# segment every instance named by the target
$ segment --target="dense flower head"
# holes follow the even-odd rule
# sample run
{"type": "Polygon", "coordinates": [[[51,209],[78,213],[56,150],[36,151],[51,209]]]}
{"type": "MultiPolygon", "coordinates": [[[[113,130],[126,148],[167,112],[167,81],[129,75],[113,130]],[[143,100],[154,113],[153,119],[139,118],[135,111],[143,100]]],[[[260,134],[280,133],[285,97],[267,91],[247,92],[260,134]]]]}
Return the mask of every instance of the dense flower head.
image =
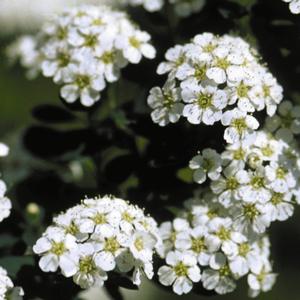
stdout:
{"type": "Polygon", "coordinates": [[[260,125],[252,113],[266,109],[268,115],[273,116],[282,98],[282,88],[274,77],[260,60],[255,50],[251,48],[249,44],[239,37],[234,37],[229,35],[217,36],[210,33],[204,33],[195,36],[190,43],[183,45],[177,45],[167,51],[165,55],[166,61],[159,65],[157,71],[159,75],[168,74],[167,82],[163,88],[155,87],[150,91],[148,102],[153,111],[151,115],[153,122],[165,127],[169,122],[177,122],[181,116],[186,117],[189,123],[212,125],[216,122],[221,121],[223,125],[227,127],[224,137],[228,143],[233,143],[241,137],[250,135],[260,125]]]}
{"type": "Polygon", "coordinates": [[[61,95],[67,102],[72,103],[79,99],[84,106],[90,106],[100,99],[100,92],[104,90],[107,84],[118,80],[120,76],[120,70],[130,63],[137,64],[145,57],[151,59],[155,58],[156,52],[153,46],[149,43],[151,38],[148,33],[140,30],[136,25],[131,22],[125,13],[102,6],[81,6],[67,9],[62,13],[52,17],[43,27],[36,37],[25,36],[8,48],[8,53],[11,57],[18,56],[24,67],[29,68],[30,74],[33,75],[40,71],[47,77],[51,77],[55,83],[62,85],[61,95]]]}
{"type": "Polygon", "coordinates": [[[294,14],[299,14],[300,12],[300,0],[283,0],[284,2],[289,3],[289,7],[290,11],[294,14]]]}
{"type": "Polygon", "coordinates": [[[8,277],[7,272],[4,268],[0,267],[0,300],[8,300],[6,299],[15,300],[19,300],[23,299],[24,292],[23,292],[22,288],[16,287],[14,287],[14,285],[10,278],[8,277]]]}
{"type": "Polygon", "coordinates": [[[123,200],[110,196],[99,198],[83,200],[81,204],[70,209],[54,218],[53,223],[36,243],[33,248],[34,252],[42,257],[39,262],[40,268],[45,272],[55,272],[59,267],[64,277],[73,277],[74,282],[83,288],[87,288],[96,285],[101,286],[109,277],[109,272],[112,271],[126,276],[128,272],[132,273],[132,282],[138,286],[141,282],[141,275],[145,274],[150,279],[153,275],[153,253],[160,243],[160,239],[156,223],[151,217],[145,215],[143,210],[123,200]]]}
{"type": "Polygon", "coordinates": [[[232,145],[228,145],[221,154],[214,153],[217,158],[212,158],[209,163],[203,159],[205,153],[215,151],[211,149],[206,149],[191,160],[190,167],[195,170],[194,175],[195,182],[199,183],[203,183],[207,177],[210,179],[210,192],[214,194],[214,200],[226,208],[234,219],[233,225],[239,232],[243,232],[247,234],[259,234],[265,232],[266,228],[275,220],[283,221],[289,218],[293,213],[295,204],[299,203],[299,194],[300,188],[299,184],[300,174],[299,170],[300,162],[300,152],[295,142],[289,144],[280,139],[276,138],[266,131],[258,131],[255,139],[252,144],[238,143],[232,145]],[[219,166],[216,169],[213,164],[219,166]]]}
{"type": "Polygon", "coordinates": [[[267,235],[259,235],[253,236],[242,233],[234,227],[234,219],[229,216],[227,210],[221,207],[217,202],[213,202],[211,197],[205,192],[199,196],[185,202],[185,209],[171,222],[161,223],[160,230],[163,243],[159,252],[165,263],[158,271],[159,281],[166,286],[172,286],[174,292],[178,294],[185,294],[190,292],[194,285],[201,283],[204,289],[212,290],[219,294],[225,294],[233,291],[236,287],[238,279],[247,275],[249,287],[249,295],[256,296],[262,291],[269,291],[276,280],[276,274],[272,273],[272,265],[269,259],[270,253],[270,244],[267,235]]]}

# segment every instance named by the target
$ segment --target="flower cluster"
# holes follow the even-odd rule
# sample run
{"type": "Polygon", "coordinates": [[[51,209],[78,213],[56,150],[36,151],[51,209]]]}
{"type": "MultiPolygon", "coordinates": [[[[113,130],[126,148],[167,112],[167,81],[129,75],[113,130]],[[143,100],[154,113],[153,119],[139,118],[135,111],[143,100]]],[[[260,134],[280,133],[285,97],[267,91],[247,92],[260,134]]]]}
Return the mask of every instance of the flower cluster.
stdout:
{"type": "MultiPolygon", "coordinates": [[[[1,222],[10,215],[10,213],[12,206],[10,199],[5,196],[6,190],[7,190],[6,185],[4,181],[0,179],[0,222],[1,222]]],[[[0,157],[2,157],[8,155],[9,149],[5,144],[1,143],[0,144],[0,157]]]]}
{"type": "Polygon", "coordinates": [[[152,12],[158,11],[162,9],[164,5],[169,5],[174,7],[174,12],[180,17],[186,17],[201,10],[205,3],[205,0],[121,0],[121,4],[122,3],[133,6],[140,6],[142,5],[147,11],[152,12]]]}
{"type": "Polygon", "coordinates": [[[289,7],[290,11],[294,14],[299,14],[300,12],[300,0],[283,0],[284,2],[289,3],[289,7]]]}
{"type": "Polygon", "coordinates": [[[185,210],[171,222],[161,223],[160,230],[163,241],[163,245],[160,250],[160,254],[167,263],[158,269],[159,281],[166,286],[172,286],[174,292],[180,295],[191,291],[195,283],[201,282],[203,288],[214,291],[219,294],[225,294],[233,291],[236,287],[236,281],[242,277],[247,276],[250,296],[256,296],[262,291],[269,291],[276,280],[276,274],[272,273],[272,265],[269,259],[270,251],[270,244],[267,236],[248,236],[241,233],[233,227],[234,219],[228,216],[227,211],[216,202],[212,201],[214,196],[205,193],[199,198],[191,199],[185,202],[185,210]]]}
{"type": "Polygon", "coordinates": [[[219,203],[228,210],[228,212],[234,219],[233,226],[236,230],[245,234],[263,234],[270,223],[277,220],[283,221],[292,216],[294,209],[294,205],[300,203],[300,188],[299,184],[300,174],[299,168],[300,164],[300,153],[298,148],[295,143],[287,143],[280,139],[275,138],[268,131],[258,131],[253,143],[249,144],[242,141],[227,146],[223,152],[219,155],[215,150],[209,149],[205,149],[190,161],[190,168],[194,170],[194,180],[198,183],[203,183],[207,177],[211,180],[210,185],[210,191],[214,196],[215,201],[219,203]]]}
{"type": "Polygon", "coordinates": [[[23,292],[22,288],[14,287],[14,285],[10,278],[8,277],[7,272],[6,270],[1,267],[0,268],[0,300],[8,300],[6,299],[15,300],[19,300],[23,299],[24,292],[23,292]]]}
{"type": "Polygon", "coordinates": [[[212,125],[216,122],[221,121],[223,125],[227,127],[225,138],[228,143],[233,143],[237,140],[249,135],[258,128],[259,122],[250,114],[266,109],[268,115],[273,116],[282,98],[282,88],[264,65],[260,61],[254,49],[250,45],[240,38],[227,35],[219,37],[208,32],[195,36],[191,42],[182,46],[177,45],[166,52],[166,61],[161,63],[156,70],[158,74],[169,74],[164,87],[153,87],[148,98],[148,104],[153,110],[151,116],[153,121],[161,126],[177,122],[182,115],[192,124],[201,124],[212,125]]]}
{"type": "Polygon", "coordinates": [[[153,268],[152,257],[156,247],[161,243],[156,223],[151,217],[145,216],[143,211],[123,200],[109,196],[101,198],[83,200],[81,204],[70,209],[54,218],[54,223],[45,231],[43,235],[36,243],[33,248],[34,252],[42,257],[39,262],[40,268],[45,272],[55,272],[59,267],[64,277],[73,277],[74,282],[83,288],[87,288],[96,285],[102,286],[109,276],[107,272],[112,271],[126,276],[127,272],[132,272],[132,282],[139,286],[143,272],[150,279],[153,275],[153,268]]]}
{"type": "Polygon", "coordinates": [[[62,84],[61,95],[67,102],[72,103],[79,99],[84,106],[90,106],[100,99],[100,92],[104,90],[107,84],[118,80],[120,76],[120,70],[130,63],[136,64],[140,62],[143,56],[150,59],[154,58],[156,54],[154,47],[149,43],[150,35],[146,32],[142,31],[130,21],[125,13],[102,6],[80,6],[75,8],[68,9],[61,14],[57,15],[47,22],[37,37],[24,37],[8,49],[10,56],[19,56],[24,67],[29,68],[31,73],[41,70],[44,76],[53,78],[54,83],[62,84]]]}

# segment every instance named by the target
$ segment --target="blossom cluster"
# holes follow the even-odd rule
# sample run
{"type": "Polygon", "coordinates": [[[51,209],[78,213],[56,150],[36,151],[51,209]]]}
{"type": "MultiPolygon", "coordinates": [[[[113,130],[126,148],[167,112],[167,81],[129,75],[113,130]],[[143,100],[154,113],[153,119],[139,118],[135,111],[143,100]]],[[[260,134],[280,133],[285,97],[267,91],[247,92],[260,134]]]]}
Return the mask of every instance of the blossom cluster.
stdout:
{"type": "Polygon", "coordinates": [[[154,47],[150,44],[150,35],[146,32],[140,30],[128,17],[125,13],[102,6],[81,6],[67,9],[62,13],[55,16],[45,24],[37,36],[26,36],[22,38],[8,48],[8,55],[12,57],[18,57],[25,68],[29,68],[30,74],[34,75],[40,71],[47,77],[51,77],[55,83],[63,85],[61,89],[61,95],[68,103],[72,103],[79,99],[84,106],[90,106],[100,99],[100,92],[104,90],[107,84],[118,80],[120,76],[120,70],[129,63],[136,64],[140,62],[143,56],[150,59],[154,58],[156,54],[154,47]]]}
{"type": "Polygon", "coordinates": [[[289,7],[290,11],[294,14],[299,14],[300,12],[300,1],[298,0],[281,0],[287,3],[289,3],[289,7]]]}
{"type": "Polygon", "coordinates": [[[270,244],[267,235],[255,236],[245,235],[233,227],[234,219],[228,216],[226,209],[213,200],[214,196],[205,192],[200,198],[196,197],[185,202],[185,208],[178,217],[171,222],[162,223],[160,229],[163,245],[159,251],[166,263],[158,271],[159,281],[166,286],[172,286],[174,292],[180,295],[188,293],[192,290],[194,284],[202,284],[204,289],[211,290],[222,295],[233,291],[236,287],[237,280],[246,275],[249,287],[249,296],[256,296],[262,291],[266,292],[271,289],[276,279],[276,274],[272,273],[272,265],[269,258],[270,254],[270,244]]]}
{"type": "MultiPolygon", "coordinates": [[[[10,213],[12,206],[10,199],[5,196],[7,188],[6,189],[6,185],[4,181],[0,179],[0,222],[1,222],[10,215],[10,213]]],[[[9,149],[5,144],[1,143],[0,144],[0,157],[2,157],[8,155],[9,149]]]]}
{"type": "Polygon", "coordinates": [[[235,229],[246,234],[259,234],[264,233],[266,229],[275,220],[283,221],[292,216],[294,209],[294,205],[300,203],[299,193],[300,191],[299,181],[300,175],[299,169],[300,163],[300,153],[298,148],[295,143],[287,143],[274,137],[268,131],[259,131],[252,145],[242,142],[227,146],[225,150],[220,155],[214,149],[206,149],[196,156],[190,162],[190,168],[194,169],[194,180],[198,183],[202,183],[208,178],[211,180],[210,185],[210,191],[214,196],[215,200],[228,210],[229,214],[234,217],[233,225],[235,229]]]}
{"type": "Polygon", "coordinates": [[[141,275],[145,274],[150,279],[153,275],[153,253],[160,243],[160,239],[156,223],[151,217],[145,216],[144,211],[123,200],[108,195],[102,198],[88,199],[83,200],[81,204],[70,209],[54,218],[53,225],[49,226],[42,236],[33,247],[34,252],[42,257],[39,262],[40,268],[45,272],[55,272],[59,267],[64,277],[73,277],[74,282],[83,288],[87,288],[95,285],[102,286],[104,281],[108,280],[110,271],[126,276],[132,273],[132,282],[138,286],[141,282],[141,275]]]}
{"type": "Polygon", "coordinates": [[[143,6],[147,11],[152,12],[158,11],[162,9],[164,5],[169,5],[173,7],[174,8],[174,12],[180,17],[186,17],[201,10],[205,3],[205,0],[120,0],[121,3],[133,6],[143,6]]]}
{"type": "Polygon", "coordinates": [[[159,65],[157,71],[158,75],[169,74],[163,88],[157,87],[152,88],[148,100],[148,104],[153,110],[151,114],[152,120],[162,126],[177,122],[182,115],[192,124],[201,124],[212,125],[219,121],[226,127],[232,128],[224,138],[229,142],[233,142],[241,136],[250,133],[258,128],[259,124],[252,113],[266,109],[268,116],[274,115],[278,104],[283,100],[282,88],[264,64],[262,64],[255,50],[251,48],[249,44],[239,37],[234,37],[229,35],[217,36],[210,33],[204,33],[195,36],[190,43],[183,45],[177,45],[167,51],[165,55],[166,61],[159,65]]]}

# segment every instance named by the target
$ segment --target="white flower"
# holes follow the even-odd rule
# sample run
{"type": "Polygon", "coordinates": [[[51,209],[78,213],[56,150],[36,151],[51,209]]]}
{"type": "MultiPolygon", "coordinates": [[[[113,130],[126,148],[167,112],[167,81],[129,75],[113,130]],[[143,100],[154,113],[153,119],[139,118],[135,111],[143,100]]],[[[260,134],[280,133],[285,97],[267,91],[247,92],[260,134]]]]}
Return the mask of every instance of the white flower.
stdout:
{"type": "Polygon", "coordinates": [[[136,64],[140,62],[143,56],[150,59],[154,58],[156,54],[156,51],[154,47],[148,43],[151,39],[150,35],[146,32],[135,30],[131,25],[127,28],[123,25],[122,32],[123,30],[123,34],[117,37],[115,43],[116,47],[122,51],[125,58],[130,62],[136,64]]]}
{"type": "Polygon", "coordinates": [[[77,267],[77,272],[73,275],[73,279],[75,283],[79,285],[80,287],[85,289],[94,286],[102,286],[104,282],[108,277],[106,273],[102,270],[96,266],[94,259],[95,245],[91,243],[87,243],[85,244],[81,244],[78,246],[79,260],[77,267]]]}
{"type": "Polygon", "coordinates": [[[60,267],[62,272],[64,276],[69,277],[73,276],[76,272],[78,260],[76,238],[70,234],[66,234],[61,230],[57,228],[53,227],[49,227],[44,236],[39,239],[33,247],[33,251],[37,254],[42,256],[39,262],[40,268],[45,272],[54,272],[60,267]]]}
{"type": "Polygon", "coordinates": [[[296,179],[293,175],[291,171],[289,171],[285,165],[282,165],[274,161],[273,161],[269,164],[271,165],[266,166],[265,171],[268,182],[268,186],[276,192],[280,192],[283,193],[296,186],[296,179]]]}
{"type": "Polygon", "coordinates": [[[203,287],[208,290],[215,290],[217,293],[222,295],[233,291],[236,287],[235,281],[233,280],[233,276],[228,265],[226,261],[226,257],[220,253],[218,253],[211,258],[210,265],[211,269],[207,269],[203,271],[202,277],[203,287]]]}
{"type": "Polygon", "coordinates": [[[164,258],[168,252],[169,252],[175,248],[176,240],[181,239],[181,235],[186,236],[186,232],[189,232],[190,228],[189,224],[186,219],[180,218],[176,218],[171,222],[165,222],[160,225],[159,230],[159,235],[163,242],[160,246],[158,250],[159,255],[164,258]]]}
{"type": "Polygon", "coordinates": [[[298,0],[282,0],[285,2],[289,3],[289,7],[290,11],[294,14],[299,14],[300,12],[300,1],[298,0]]]}
{"type": "Polygon", "coordinates": [[[184,63],[186,59],[185,48],[179,45],[174,46],[176,47],[171,48],[166,52],[165,57],[167,61],[168,62],[164,62],[160,63],[157,69],[157,73],[160,75],[171,72],[170,73],[170,77],[174,77],[178,71],[178,67],[179,67],[184,63]]]}
{"type": "Polygon", "coordinates": [[[178,251],[172,251],[167,254],[166,260],[167,266],[163,266],[159,268],[158,273],[160,283],[166,286],[170,286],[173,285],[173,290],[176,294],[180,295],[189,293],[193,287],[193,282],[199,282],[201,278],[200,271],[199,267],[197,265],[197,261],[195,257],[186,253],[182,253],[178,251]]]}
{"type": "Polygon", "coordinates": [[[235,246],[235,243],[240,243],[243,239],[243,238],[241,234],[232,230],[232,220],[229,218],[216,218],[209,224],[208,228],[209,234],[207,237],[207,241],[208,247],[211,251],[217,251],[221,248],[225,253],[224,249],[229,249],[235,246]]]}
{"type": "Polygon", "coordinates": [[[214,193],[218,195],[218,200],[223,206],[228,207],[233,204],[232,202],[238,199],[240,199],[239,195],[239,191],[242,184],[246,183],[248,178],[246,170],[241,170],[234,165],[230,165],[223,170],[224,176],[220,176],[218,179],[211,182],[211,188],[214,193]]]}
{"type": "Polygon", "coordinates": [[[194,173],[193,178],[194,176],[194,181],[200,184],[204,182],[206,180],[207,176],[211,179],[214,180],[218,179],[222,170],[221,163],[220,155],[214,150],[209,148],[202,150],[202,154],[200,154],[196,156],[190,161],[189,166],[192,170],[196,170],[194,173]]]}
{"type": "Polygon", "coordinates": [[[158,123],[161,126],[166,126],[169,122],[176,123],[179,119],[182,114],[183,109],[184,105],[180,101],[180,89],[175,87],[175,81],[168,81],[163,88],[155,87],[150,90],[150,94],[147,100],[148,104],[153,110],[151,117],[154,123],[158,123]]]}
{"type": "MultiPolygon", "coordinates": [[[[271,221],[269,216],[266,213],[266,206],[259,203],[248,203],[237,205],[232,207],[232,216],[236,216],[233,223],[235,230],[243,233],[247,235],[255,233],[264,233],[266,229],[270,224],[271,221]]],[[[252,200],[255,201],[255,199],[252,200]]]]}
{"type": "Polygon", "coordinates": [[[247,282],[248,280],[249,290],[249,296],[254,297],[258,296],[258,295],[261,291],[266,292],[271,290],[276,280],[277,274],[271,273],[271,268],[268,264],[266,265],[262,265],[260,269],[261,270],[259,270],[248,275],[247,282]]]}
{"type": "Polygon", "coordinates": [[[266,205],[266,212],[269,217],[271,221],[277,221],[275,220],[283,221],[287,220],[293,214],[294,208],[293,204],[291,202],[292,194],[288,192],[289,193],[280,193],[274,192],[270,200],[266,205]]]}
{"type": "Polygon", "coordinates": [[[220,90],[215,86],[211,86],[209,85],[205,86],[199,85],[195,83],[185,87],[182,91],[182,99],[186,104],[183,111],[183,115],[187,118],[190,123],[195,124],[199,124],[202,122],[207,125],[212,125],[216,122],[220,120],[222,116],[222,110],[227,104],[227,95],[224,91],[220,90]]]}
{"type": "Polygon", "coordinates": [[[268,187],[267,177],[265,169],[262,167],[258,167],[254,172],[252,171],[248,171],[248,176],[247,180],[245,177],[245,185],[242,186],[239,191],[239,197],[244,200],[243,201],[252,203],[255,202],[266,203],[271,197],[271,193],[268,187]]]}
{"type": "Polygon", "coordinates": [[[61,96],[69,103],[74,103],[79,97],[82,104],[86,106],[90,106],[100,99],[100,93],[105,87],[105,82],[102,74],[98,75],[95,69],[95,65],[93,60],[87,60],[80,65],[70,64],[66,69],[64,76],[64,82],[65,84],[61,90],[61,96]]]}
{"type": "Polygon", "coordinates": [[[223,114],[221,121],[224,126],[230,126],[225,129],[224,138],[227,143],[235,143],[240,140],[244,140],[250,138],[251,134],[259,127],[259,123],[254,117],[249,115],[245,112],[240,111],[240,110],[235,108],[231,111],[228,111],[223,114]]]}

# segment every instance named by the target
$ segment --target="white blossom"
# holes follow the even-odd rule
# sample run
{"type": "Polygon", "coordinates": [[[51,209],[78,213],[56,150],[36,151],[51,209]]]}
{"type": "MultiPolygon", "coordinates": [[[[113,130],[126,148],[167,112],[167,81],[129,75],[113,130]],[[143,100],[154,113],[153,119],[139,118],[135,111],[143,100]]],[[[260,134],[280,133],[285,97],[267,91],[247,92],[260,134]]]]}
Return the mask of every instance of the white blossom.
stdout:
{"type": "Polygon", "coordinates": [[[166,261],[167,265],[161,267],[158,271],[159,280],[163,285],[168,286],[173,285],[173,290],[176,294],[180,295],[189,293],[193,287],[193,282],[199,282],[201,278],[200,269],[197,265],[197,261],[195,257],[187,253],[183,253],[178,251],[170,252],[167,254],[166,261]]]}

